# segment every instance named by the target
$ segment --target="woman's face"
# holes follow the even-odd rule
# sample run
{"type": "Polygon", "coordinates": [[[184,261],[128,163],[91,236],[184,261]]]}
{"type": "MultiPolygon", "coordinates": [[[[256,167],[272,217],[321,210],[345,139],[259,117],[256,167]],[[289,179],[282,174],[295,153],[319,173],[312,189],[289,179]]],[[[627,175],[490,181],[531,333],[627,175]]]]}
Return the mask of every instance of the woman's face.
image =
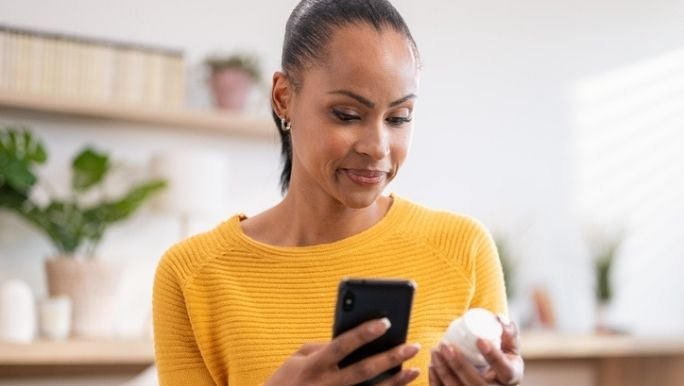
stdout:
{"type": "Polygon", "coordinates": [[[305,70],[300,74],[299,87],[289,98],[286,115],[292,123],[293,164],[290,188],[293,192],[297,190],[329,197],[350,208],[362,208],[371,205],[395,176],[405,159],[411,139],[413,110],[418,84],[418,65],[408,38],[388,27],[380,32],[365,24],[337,28],[327,46],[327,55],[323,62],[305,70]]]}

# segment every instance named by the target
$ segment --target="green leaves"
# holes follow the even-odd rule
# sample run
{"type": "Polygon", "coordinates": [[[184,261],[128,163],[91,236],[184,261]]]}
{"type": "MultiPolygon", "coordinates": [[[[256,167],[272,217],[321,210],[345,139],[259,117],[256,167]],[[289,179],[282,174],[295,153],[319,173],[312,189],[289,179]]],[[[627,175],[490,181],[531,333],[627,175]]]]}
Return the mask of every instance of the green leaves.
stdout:
{"type": "Polygon", "coordinates": [[[20,208],[27,199],[26,194],[21,192],[14,189],[8,185],[0,185],[0,208],[20,208]]]}
{"type": "Polygon", "coordinates": [[[130,216],[146,201],[154,194],[164,189],[167,185],[166,181],[160,180],[153,180],[133,187],[128,193],[121,198],[116,200],[103,202],[98,205],[83,211],[83,216],[85,220],[85,232],[88,238],[96,242],[102,238],[105,229],[107,225],[124,220],[130,216]]]}
{"type": "Polygon", "coordinates": [[[81,209],[74,203],[68,202],[54,201],[45,208],[37,211],[36,215],[43,226],[44,230],[48,235],[53,243],[57,246],[58,250],[67,254],[72,254],[76,252],[80,245],[84,243],[87,235],[83,232],[84,226],[84,218],[81,209]]]}
{"type": "Polygon", "coordinates": [[[110,165],[108,156],[91,148],[86,148],[73,159],[72,166],[72,188],[78,192],[83,192],[96,185],[102,182],[104,177],[110,169],[110,165]]]}
{"type": "MultiPolygon", "coordinates": [[[[14,191],[27,196],[29,189],[36,183],[37,178],[31,169],[34,164],[43,164],[47,158],[46,152],[41,142],[33,137],[31,133],[24,129],[10,127],[6,130],[0,131],[0,187],[7,186],[14,191]]],[[[0,206],[6,206],[1,201],[0,206]]]]}
{"type": "Polygon", "coordinates": [[[164,189],[167,185],[164,180],[154,180],[149,182],[141,184],[132,188],[125,196],[117,200],[103,203],[94,209],[98,212],[102,220],[111,223],[123,220],[131,215],[150,197],[155,193],[164,189]]]}
{"type": "Polygon", "coordinates": [[[122,221],[129,217],[152,196],[166,187],[165,180],[151,180],[134,186],[120,198],[109,200],[104,198],[92,205],[85,207],[80,204],[79,195],[103,183],[110,169],[109,155],[87,147],[75,156],[72,162],[72,193],[67,201],[52,197],[48,205],[41,207],[29,199],[30,191],[38,180],[32,168],[47,161],[47,154],[43,145],[28,132],[12,128],[0,129],[0,207],[12,210],[47,235],[59,252],[68,255],[74,255],[85,246],[91,254],[104,235],[105,231],[111,224],[122,221]]]}
{"type": "Polygon", "coordinates": [[[0,133],[0,152],[11,156],[19,160],[29,163],[36,163],[41,164],[46,161],[47,155],[41,142],[33,137],[31,133],[26,128],[14,128],[10,127],[0,133]]]}
{"type": "Polygon", "coordinates": [[[613,265],[617,248],[617,243],[606,246],[603,251],[596,256],[594,260],[594,267],[596,283],[595,293],[597,298],[600,302],[607,302],[611,300],[612,296],[611,270],[613,265]]]}

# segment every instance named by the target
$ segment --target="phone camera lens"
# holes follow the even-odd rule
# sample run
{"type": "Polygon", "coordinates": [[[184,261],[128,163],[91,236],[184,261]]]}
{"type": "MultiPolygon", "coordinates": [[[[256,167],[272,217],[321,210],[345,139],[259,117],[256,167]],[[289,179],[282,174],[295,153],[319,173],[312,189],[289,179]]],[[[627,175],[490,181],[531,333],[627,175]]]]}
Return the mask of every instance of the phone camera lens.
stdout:
{"type": "Polygon", "coordinates": [[[344,294],[343,299],[343,309],[346,313],[352,310],[354,306],[354,302],[355,298],[354,293],[350,291],[349,291],[344,294]]]}

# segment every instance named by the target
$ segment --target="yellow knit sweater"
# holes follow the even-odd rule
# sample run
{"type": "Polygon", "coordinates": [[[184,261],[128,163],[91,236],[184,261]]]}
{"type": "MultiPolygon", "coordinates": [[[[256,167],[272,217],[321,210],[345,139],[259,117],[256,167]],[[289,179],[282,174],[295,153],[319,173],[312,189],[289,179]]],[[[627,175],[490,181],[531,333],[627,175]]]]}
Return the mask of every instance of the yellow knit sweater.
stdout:
{"type": "Polygon", "coordinates": [[[468,217],[430,210],[393,195],[393,204],[383,219],[371,228],[348,238],[328,244],[302,247],[276,247],[255,241],[242,233],[240,221],[245,216],[235,216],[209,232],[195,236],[172,247],[162,258],[156,273],[153,303],[156,359],[161,385],[215,385],[248,386],[263,384],[282,362],[306,342],[325,342],[331,339],[334,308],[338,283],[342,277],[393,278],[413,279],[417,284],[410,325],[408,341],[421,343],[424,349],[404,366],[420,368],[422,373],[414,385],[427,385],[427,370],[429,363],[429,349],[438,343],[450,322],[472,307],[483,307],[498,313],[506,313],[506,305],[502,271],[492,239],[479,223],[468,217]]]}

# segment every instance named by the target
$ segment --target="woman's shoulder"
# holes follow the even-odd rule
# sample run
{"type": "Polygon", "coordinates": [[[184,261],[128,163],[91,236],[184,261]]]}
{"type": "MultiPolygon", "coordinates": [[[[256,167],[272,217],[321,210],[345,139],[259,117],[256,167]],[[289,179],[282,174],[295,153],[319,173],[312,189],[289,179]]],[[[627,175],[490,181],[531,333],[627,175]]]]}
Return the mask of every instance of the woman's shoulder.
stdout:
{"type": "Polygon", "coordinates": [[[419,243],[442,256],[454,264],[462,268],[467,276],[473,269],[475,259],[485,251],[489,256],[495,247],[490,233],[480,221],[470,215],[442,209],[435,209],[408,201],[402,205],[405,205],[408,213],[403,226],[404,237],[415,242],[419,243]]]}
{"type": "Polygon", "coordinates": [[[490,233],[481,221],[472,216],[454,211],[433,208],[401,198],[400,203],[404,207],[405,219],[403,223],[404,232],[410,234],[412,238],[419,238],[435,246],[449,248],[454,242],[465,243],[476,245],[491,240],[490,233]]]}
{"type": "Polygon", "coordinates": [[[157,269],[171,269],[182,280],[189,278],[206,263],[219,256],[229,249],[231,244],[231,230],[239,220],[241,215],[236,214],[227,220],[222,222],[211,229],[191,236],[174,244],[166,250],[162,256],[157,269]]]}
{"type": "Polygon", "coordinates": [[[414,228],[414,230],[424,230],[430,232],[457,232],[462,231],[487,234],[488,232],[485,226],[477,219],[470,215],[450,210],[433,208],[404,198],[399,198],[402,206],[407,217],[408,226],[414,228]]]}

